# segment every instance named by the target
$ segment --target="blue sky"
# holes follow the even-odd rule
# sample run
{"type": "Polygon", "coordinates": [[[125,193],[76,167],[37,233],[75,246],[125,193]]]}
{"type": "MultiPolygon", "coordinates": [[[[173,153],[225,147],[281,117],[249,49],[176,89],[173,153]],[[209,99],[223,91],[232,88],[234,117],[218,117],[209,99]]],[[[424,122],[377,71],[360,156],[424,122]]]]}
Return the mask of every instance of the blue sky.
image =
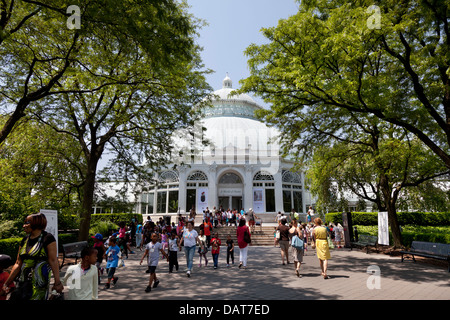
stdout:
{"type": "MultiPolygon", "coordinates": [[[[279,20],[289,17],[297,12],[298,4],[295,0],[186,0],[191,7],[189,11],[196,17],[207,21],[208,25],[201,30],[198,42],[203,48],[202,56],[205,67],[216,71],[207,77],[209,84],[216,90],[222,88],[222,82],[227,72],[233,81],[233,88],[240,88],[239,81],[250,75],[247,65],[247,58],[244,54],[244,50],[252,43],[260,44],[268,42],[259,31],[264,27],[276,26],[279,20]]],[[[260,104],[260,100],[254,97],[260,104]]]]}

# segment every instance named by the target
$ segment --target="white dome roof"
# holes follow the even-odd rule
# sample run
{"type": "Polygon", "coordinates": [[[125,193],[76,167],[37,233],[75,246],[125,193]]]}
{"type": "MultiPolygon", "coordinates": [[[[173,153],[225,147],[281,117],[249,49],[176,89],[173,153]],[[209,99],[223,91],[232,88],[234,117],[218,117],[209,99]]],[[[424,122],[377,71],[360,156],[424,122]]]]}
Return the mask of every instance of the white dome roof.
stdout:
{"type": "Polygon", "coordinates": [[[262,108],[255,102],[255,100],[246,94],[233,94],[235,90],[232,87],[232,81],[227,74],[223,81],[223,87],[220,89],[215,91],[211,94],[212,98],[211,102],[213,107],[208,107],[203,110],[205,118],[212,117],[234,116],[238,117],[255,118],[255,111],[262,108]]]}
{"type": "Polygon", "coordinates": [[[267,164],[279,156],[280,147],[279,142],[280,133],[277,129],[269,127],[255,117],[255,111],[261,108],[248,94],[241,94],[234,96],[229,95],[233,91],[231,79],[227,76],[223,82],[223,89],[215,90],[213,94],[219,96],[212,100],[212,106],[203,110],[203,118],[193,126],[194,135],[190,134],[188,130],[181,130],[172,136],[175,148],[173,153],[178,155],[181,150],[185,161],[190,161],[191,153],[195,149],[196,162],[201,161],[208,164],[217,163],[215,164],[228,163],[234,164],[249,161],[250,165],[257,161],[267,164]],[[203,146],[203,142],[207,142],[207,146],[203,146]],[[204,132],[201,127],[206,128],[204,132]]]}

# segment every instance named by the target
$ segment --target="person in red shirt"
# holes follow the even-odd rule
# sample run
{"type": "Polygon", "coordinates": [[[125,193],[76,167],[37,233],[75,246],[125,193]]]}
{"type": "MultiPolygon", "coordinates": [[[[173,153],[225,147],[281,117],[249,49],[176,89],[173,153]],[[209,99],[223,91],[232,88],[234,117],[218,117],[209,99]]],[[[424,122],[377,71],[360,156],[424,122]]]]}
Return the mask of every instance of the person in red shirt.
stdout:
{"type": "Polygon", "coordinates": [[[246,225],[246,223],[245,219],[240,219],[239,224],[239,226],[236,231],[238,244],[240,251],[240,261],[239,268],[243,268],[246,269],[247,267],[247,258],[248,248],[249,242],[245,241],[245,234],[246,232],[251,240],[251,238],[249,229],[246,225]]]}
{"type": "Polygon", "coordinates": [[[211,251],[213,259],[214,265],[214,269],[217,269],[218,267],[218,260],[220,251],[221,241],[219,238],[219,234],[217,232],[214,234],[214,238],[212,238],[211,243],[212,249],[211,251]]]}
{"type": "Polygon", "coordinates": [[[210,248],[211,238],[211,234],[213,227],[211,223],[209,218],[207,218],[205,222],[203,224],[204,235],[206,236],[206,242],[208,250],[210,248]]]}

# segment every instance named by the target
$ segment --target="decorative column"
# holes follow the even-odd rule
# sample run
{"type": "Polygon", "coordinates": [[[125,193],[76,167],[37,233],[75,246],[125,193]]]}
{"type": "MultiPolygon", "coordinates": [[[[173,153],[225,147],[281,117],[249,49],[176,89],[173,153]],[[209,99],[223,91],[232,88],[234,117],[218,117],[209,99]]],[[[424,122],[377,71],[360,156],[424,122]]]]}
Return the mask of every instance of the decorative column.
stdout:
{"type": "Polygon", "coordinates": [[[187,202],[186,198],[187,182],[187,177],[186,166],[183,165],[178,168],[179,176],[179,194],[178,192],[179,197],[178,201],[179,213],[180,213],[184,216],[186,213],[186,208],[187,202]]]}
{"type": "Polygon", "coordinates": [[[275,186],[275,200],[276,212],[284,212],[283,204],[282,181],[282,169],[280,168],[274,176],[275,186]]]}
{"type": "Polygon", "coordinates": [[[243,205],[245,210],[247,211],[248,209],[253,207],[253,175],[252,177],[253,171],[253,166],[251,165],[246,164],[244,167],[244,194],[243,205]]]}
{"type": "Polygon", "coordinates": [[[218,209],[217,178],[217,164],[215,163],[209,166],[208,179],[208,207],[211,212],[214,206],[218,209]]]}

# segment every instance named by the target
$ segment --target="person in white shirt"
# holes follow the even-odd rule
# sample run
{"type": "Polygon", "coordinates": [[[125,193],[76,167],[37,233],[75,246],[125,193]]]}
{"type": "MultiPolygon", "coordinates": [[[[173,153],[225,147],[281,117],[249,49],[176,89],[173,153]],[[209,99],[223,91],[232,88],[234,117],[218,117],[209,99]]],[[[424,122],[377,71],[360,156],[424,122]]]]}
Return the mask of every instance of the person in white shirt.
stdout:
{"type": "Polygon", "coordinates": [[[81,253],[81,262],[76,265],[69,266],[63,279],[63,285],[68,286],[68,296],[67,300],[98,300],[98,271],[95,265],[97,258],[97,250],[90,247],[85,247],[81,253]]]}

